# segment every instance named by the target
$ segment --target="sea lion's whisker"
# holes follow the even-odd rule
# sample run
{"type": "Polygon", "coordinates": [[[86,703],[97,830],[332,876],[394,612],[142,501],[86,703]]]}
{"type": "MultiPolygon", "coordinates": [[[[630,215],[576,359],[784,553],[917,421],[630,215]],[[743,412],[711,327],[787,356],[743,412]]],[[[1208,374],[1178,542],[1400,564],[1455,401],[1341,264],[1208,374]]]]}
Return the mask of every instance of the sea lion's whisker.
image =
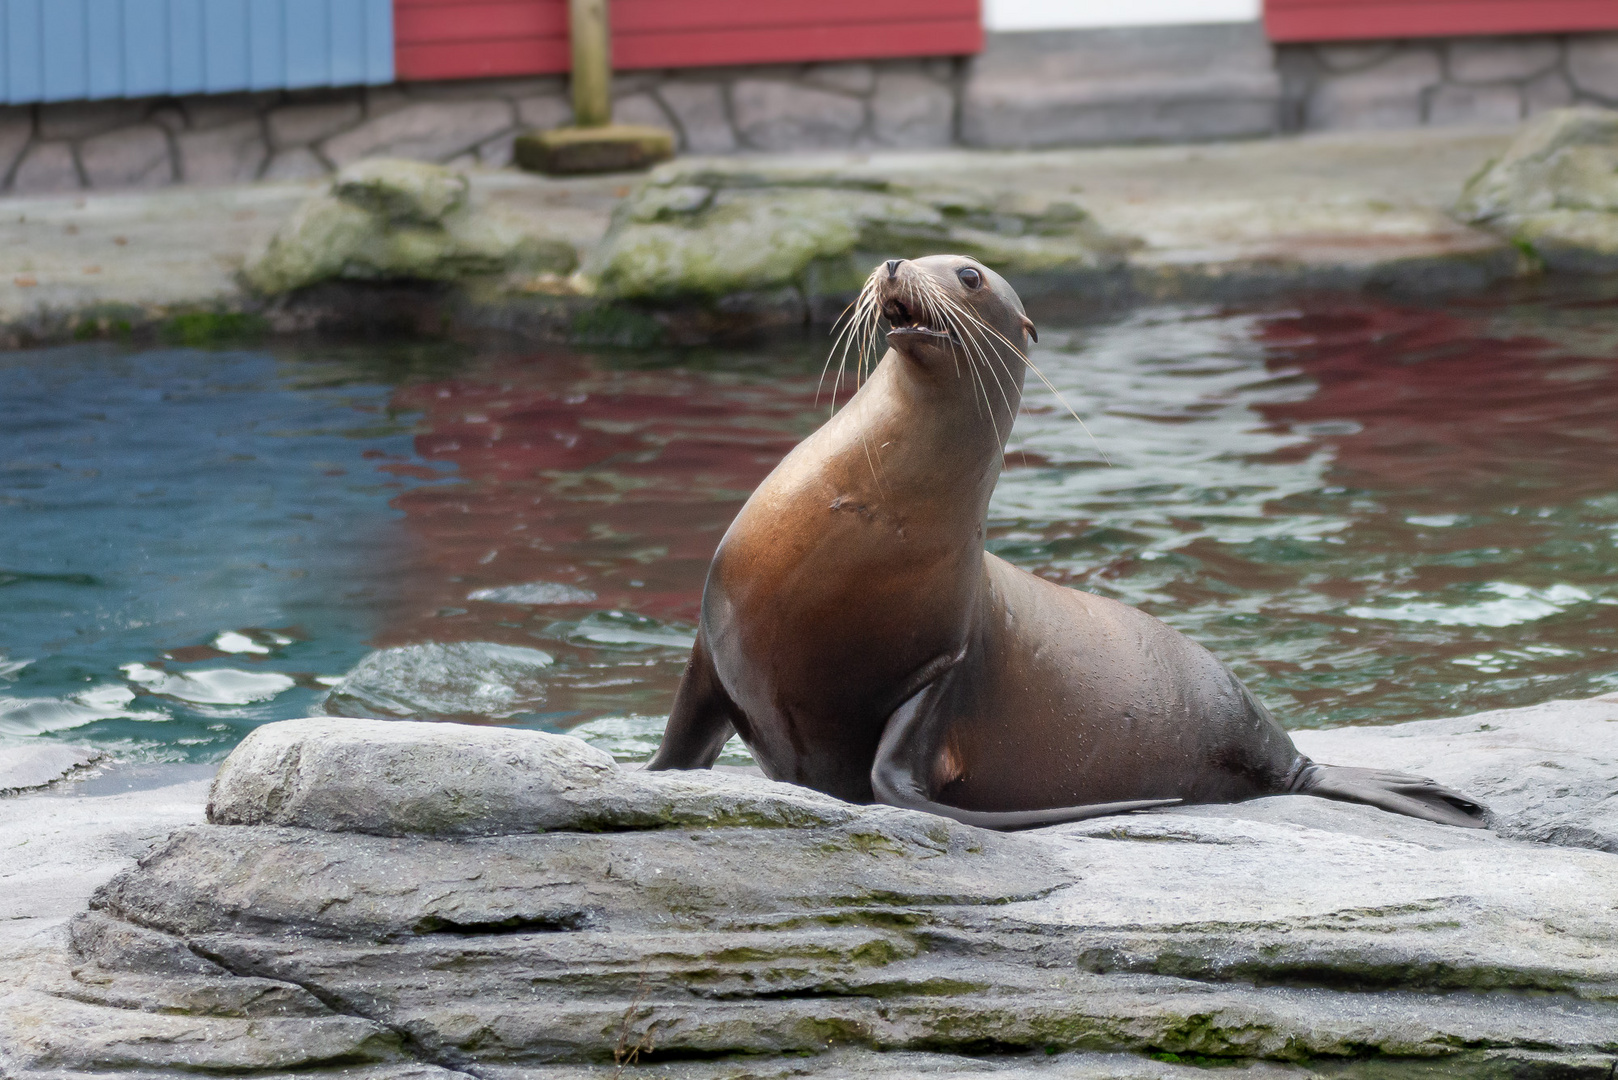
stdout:
{"type": "MultiPolygon", "coordinates": [[[[832,357],[838,354],[839,344],[843,348],[839,364],[839,378],[834,386],[832,407],[835,411],[837,388],[840,384],[841,369],[846,365],[849,349],[862,335],[861,323],[867,319],[875,303],[877,276],[874,270],[862,288],[860,293],[839,317],[838,322],[842,322],[842,330],[837,332],[821,374],[817,387],[816,399],[817,404],[832,357]]],[[[837,325],[834,321],[834,331],[837,325]]]]}
{"type": "Polygon", "coordinates": [[[836,399],[840,389],[842,373],[847,364],[849,352],[858,344],[859,351],[856,361],[860,381],[863,381],[866,363],[874,343],[876,325],[879,317],[877,294],[880,271],[880,266],[868,276],[859,294],[838,318],[843,328],[837,332],[817,387],[816,399],[817,403],[831,359],[842,349],[832,397],[832,409],[836,409],[836,399]]]}
{"type": "MultiPolygon", "coordinates": [[[[1015,410],[1004,385],[998,376],[989,365],[980,344],[974,336],[969,333],[959,318],[959,306],[951,301],[950,308],[945,311],[944,316],[963,343],[977,355],[979,363],[972,363],[972,356],[968,354],[968,365],[975,371],[980,364],[989,376],[993,376],[997,389],[1001,393],[1003,401],[1010,413],[1014,414],[1015,410]]],[[[989,409],[992,418],[993,409],[984,384],[983,391],[985,404],[989,409]]],[[[998,439],[997,424],[994,424],[996,435],[998,439]]]]}
{"type": "MultiPolygon", "coordinates": [[[[946,294],[943,298],[946,305],[946,316],[949,320],[957,337],[972,350],[978,360],[994,378],[1008,411],[1015,413],[1005,384],[994,370],[979,338],[963,324],[966,319],[982,327],[982,322],[955,299],[946,294]]],[[[1013,384],[1015,380],[1004,360],[998,353],[998,346],[995,346],[995,359],[1013,384]]]]}
{"type": "Polygon", "coordinates": [[[997,330],[983,322],[972,313],[968,311],[964,312],[972,321],[994,337],[1007,344],[1023,357],[1025,363],[1079,424],[1096,448],[1104,463],[1110,467],[1111,463],[1106,453],[1087,424],[1051,381],[1023,350],[1019,348],[997,330]]]}

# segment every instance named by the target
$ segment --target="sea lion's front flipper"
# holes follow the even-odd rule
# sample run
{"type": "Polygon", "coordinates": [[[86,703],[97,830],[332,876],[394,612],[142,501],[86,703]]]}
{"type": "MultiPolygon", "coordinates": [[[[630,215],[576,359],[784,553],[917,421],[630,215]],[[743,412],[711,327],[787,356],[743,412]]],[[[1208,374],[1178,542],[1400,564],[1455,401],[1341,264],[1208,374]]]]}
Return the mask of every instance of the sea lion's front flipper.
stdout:
{"type": "Polygon", "coordinates": [[[941,749],[942,724],[935,721],[937,711],[933,706],[941,695],[946,674],[919,690],[890,715],[879,744],[871,773],[872,788],[879,803],[929,812],[981,828],[1012,830],[1051,825],[1177,804],[1180,799],[1155,799],[1092,804],[1022,811],[972,811],[939,803],[932,798],[931,781],[941,749]]]}
{"type": "Polygon", "coordinates": [[[1487,808],[1468,797],[1422,776],[1364,768],[1332,766],[1309,762],[1298,774],[1291,788],[1292,792],[1343,801],[1367,804],[1391,812],[1458,827],[1484,828],[1487,808]]]}
{"type": "Polygon", "coordinates": [[[699,629],[690,660],[682,677],[661,744],[645,768],[652,770],[711,768],[734,730],[736,707],[723,687],[709,655],[702,633],[699,629]]]}

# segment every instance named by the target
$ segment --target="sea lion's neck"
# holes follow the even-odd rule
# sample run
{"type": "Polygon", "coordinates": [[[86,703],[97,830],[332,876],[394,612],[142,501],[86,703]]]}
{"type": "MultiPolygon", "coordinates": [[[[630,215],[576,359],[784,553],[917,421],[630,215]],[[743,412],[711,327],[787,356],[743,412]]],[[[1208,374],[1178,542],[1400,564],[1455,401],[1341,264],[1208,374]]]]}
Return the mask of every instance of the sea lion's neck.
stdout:
{"type": "Polygon", "coordinates": [[[978,366],[975,374],[964,357],[959,364],[922,365],[891,349],[836,420],[842,454],[861,459],[865,467],[849,471],[852,479],[864,474],[870,493],[883,501],[901,492],[908,498],[949,492],[949,500],[972,519],[981,521],[1000,471],[1006,443],[1020,403],[1024,364],[1015,356],[995,381],[978,366]],[[973,488],[977,497],[961,505],[962,486],[973,488]]]}

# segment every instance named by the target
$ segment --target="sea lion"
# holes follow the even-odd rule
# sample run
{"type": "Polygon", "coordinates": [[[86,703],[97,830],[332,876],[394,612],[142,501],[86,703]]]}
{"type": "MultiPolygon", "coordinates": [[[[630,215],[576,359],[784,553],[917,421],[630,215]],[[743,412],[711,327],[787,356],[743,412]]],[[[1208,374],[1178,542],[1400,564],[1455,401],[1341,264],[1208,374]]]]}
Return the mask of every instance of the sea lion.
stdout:
{"type": "Polygon", "coordinates": [[[1462,826],[1481,826],[1482,806],[1419,776],[1319,765],[1300,754],[1274,717],[1219,659],[1166,624],[1127,605],[1044,581],[984,551],[986,513],[1021,396],[1028,340],[1038,337],[1016,294],[1000,276],[971,258],[942,255],[880,265],[865,284],[850,324],[854,336],[873,344],[884,316],[889,350],[847,404],[789,454],[752,494],[720,542],[707,578],[696,642],[651,769],[709,768],[734,730],[749,747],[766,775],[856,802],[882,801],[992,828],[1023,828],[1182,802],[1229,802],[1282,793],[1307,793],[1462,826]]]}

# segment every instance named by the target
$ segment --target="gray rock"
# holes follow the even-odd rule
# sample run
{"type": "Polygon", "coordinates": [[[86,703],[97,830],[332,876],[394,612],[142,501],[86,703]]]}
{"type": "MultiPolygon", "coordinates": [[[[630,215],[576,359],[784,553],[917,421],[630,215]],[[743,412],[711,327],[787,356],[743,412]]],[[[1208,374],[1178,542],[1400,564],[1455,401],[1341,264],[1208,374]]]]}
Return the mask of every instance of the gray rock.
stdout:
{"type": "Polygon", "coordinates": [[[617,98],[613,103],[613,120],[618,123],[640,125],[662,128],[672,128],[670,118],[660,103],[651,93],[640,92],[617,98]]]}
{"type": "Polygon", "coordinates": [[[255,93],[199,95],[187,98],[182,102],[187,129],[204,131],[238,124],[249,121],[259,121],[265,110],[275,104],[280,95],[276,90],[255,93]]]}
{"type": "Polygon", "coordinates": [[[131,1075],[147,1070],[223,1073],[257,1072],[404,1059],[397,1035],[375,1022],[344,1016],[309,1018],[279,1016],[232,1018],[160,1009],[130,1008],[99,1002],[76,986],[55,986],[51,990],[7,995],[0,1010],[0,1045],[4,1050],[8,1077],[79,1071],[131,1075]]]}
{"type": "Polygon", "coordinates": [[[83,767],[103,758],[104,752],[90,747],[37,740],[33,742],[0,745],[0,793],[13,792],[46,786],[83,767]]]}
{"type": "Polygon", "coordinates": [[[481,144],[475,148],[474,154],[478,165],[502,168],[512,165],[514,161],[514,143],[521,129],[513,128],[481,144]]]}
{"type": "Polygon", "coordinates": [[[657,94],[680,127],[682,151],[692,154],[725,154],[736,149],[736,130],[730,126],[730,116],[725,107],[725,88],[717,83],[689,83],[685,81],[671,81],[658,88],[657,94]]]}
{"type": "Polygon", "coordinates": [[[902,147],[940,147],[950,145],[954,137],[955,99],[949,88],[922,74],[884,74],[877,79],[875,92],[871,98],[872,130],[877,140],[886,145],[902,147]]]}
{"type": "Polygon", "coordinates": [[[50,192],[80,189],[82,182],[72,148],[68,143],[35,141],[28,147],[21,161],[15,168],[12,180],[12,191],[21,194],[36,192],[50,192]]]}
{"type": "Polygon", "coordinates": [[[466,176],[447,170],[411,162],[391,162],[384,159],[360,163],[343,170],[334,181],[332,191],[337,198],[369,213],[380,216],[390,225],[438,225],[449,215],[466,207],[470,186],[466,176]]]}
{"type": "Polygon", "coordinates": [[[843,824],[855,815],[852,806],[805,789],[746,776],[716,787],[706,775],[621,771],[611,756],[572,737],[538,732],[356,719],[313,718],[267,725],[254,731],[233,753],[216,777],[209,801],[209,820],[217,824],[280,825],[387,836],[492,835],[563,829],[653,828],[670,824],[787,827],[843,824]]]}
{"type": "MultiPolygon", "coordinates": [[[[740,787],[763,799],[815,801],[793,828],[761,827],[744,818],[675,821],[661,792],[566,737],[412,724],[354,726],[309,720],[260,727],[220,773],[212,825],[186,829],[99,892],[73,940],[83,963],[103,973],[171,972],[166,985],[119,984],[121,974],[76,997],[110,1013],[137,992],[177,1008],[314,1010],[293,988],[309,990],[323,1007],[397,1031],[425,1059],[491,1076],[587,1076],[543,1064],[603,1062],[636,1047],[667,1057],[821,1052],[832,1042],[894,1053],[998,1047],[1298,1061],[1371,1059],[1423,1059],[1447,1075],[1594,1076],[1613,1066],[1618,1015],[1618,860],[1603,852],[1533,844],[1299,796],[1167,811],[1004,836],[888,807],[856,807],[762,781],[705,773],[676,775],[691,800],[733,802],[740,787]],[[573,830],[532,833],[534,806],[616,797],[621,811],[573,830]],[[245,982],[231,991],[167,943],[177,942],[245,982]],[[347,831],[365,816],[410,826],[389,836],[347,831]]],[[[1610,702],[1495,716],[1482,733],[1454,721],[1310,736],[1337,754],[1409,762],[1426,745],[1454,760],[1486,757],[1502,731],[1534,736],[1530,753],[1612,758],[1618,739],[1610,702]]],[[[976,1075],[960,1057],[876,1057],[754,1061],[743,1074],[696,1062],[669,1076],[841,1076],[976,1075]]],[[[1179,1076],[1143,1059],[1076,1055],[1037,1064],[1036,1076],[1179,1076]]],[[[978,1073],[1016,1076],[1036,1063],[1002,1058],[976,1065],[978,1073]]],[[[144,1045],[155,1063],[174,1036],[154,1021],[144,1045]]],[[[1560,795],[1566,812],[1601,793],[1560,795]]],[[[109,1022],[84,1013],[80,1031],[109,1022]]],[[[312,1014],[281,1023],[332,1023],[312,1014]]]]}
{"type": "Polygon", "coordinates": [[[176,176],[168,133],[154,123],[121,128],[86,139],[79,145],[79,158],[90,186],[96,189],[163,186],[175,182],[176,176]]]}
{"type": "Polygon", "coordinates": [[[313,179],[328,175],[332,171],[324,161],[310,149],[300,147],[275,153],[265,167],[261,178],[268,181],[292,181],[313,179]]]}
{"type": "Polygon", "coordinates": [[[377,116],[328,139],[320,145],[324,156],[340,167],[366,157],[385,157],[444,162],[511,128],[517,122],[512,105],[498,100],[416,102],[377,116]]]}
{"type": "MultiPolygon", "coordinates": [[[[542,208],[524,208],[493,202],[479,204],[469,198],[467,177],[445,167],[418,162],[371,158],[340,171],[329,190],[308,199],[245,266],[245,279],[262,293],[279,294],[329,280],[445,280],[518,271],[564,273],[574,268],[577,256],[570,242],[549,235],[542,208]]],[[[366,706],[402,716],[380,701],[366,706]]]]}
{"type": "Polygon", "coordinates": [[[1603,99],[1610,104],[1618,105],[1618,33],[1570,36],[1567,47],[1567,70],[1575,85],[1583,92],[1603,99]]]}
{"type": "Polygon", "coordinates": [[[876,82],[876,71],[874,66],[867,62],[841,62],[811,65],[804,73],[803,80],[807,84],[848,94],[863,95],[870,93],[876,82]]]}
{"type": "Polygon", "coordinates": [[[1043,270],[1088,270],[1112,263],[1126,244],[1102,233],[1076,203],[1031,201],[1008,191],[966,192],[952,186],[910,187],[890,183],[879,170],[830,172],[777,167],[764,173],[744,163],[723,166],[676,163],[657,170],[615,213],[613,226],[584,269],[607,295],[642,299],[711,298],[791,287],[811,298],[855,293],[880,254],[913,257],[946,249],[973,255],[1004,272],[1043,270]]]}
{"type": "Polygon", "coordinates": [[[243,183],[256,179],[264,165],[268,154],[262,122],[254,118],[201,131],[183,132],[175,137],[179,154],[181,179],[186,183],[209,184],[243,183]]]}
{"type": "Polygon", "coordinates": [[[1446,84],[1437,88],[1428,98],[1427,123],[1435,125],[1514,125],[1524,117],[1523,90],[1514,85],[1504,84],[1481,86],[1446,84]]]}
{"type": "Polygon", "coordinates": [[[571,104],[559,94],[546,94],[519,99],[515,104],[520,127],[544,130],[571,124],[573,117],[571,104]]]}
{"type": "Polygon", "coordinates": [[[43,140],[75,140],[99,134],[135,124],[146,118],[150,105],[148,101],[111,99],[89,102],[63,102],[42,104],[38,108],[38,133],[43,140]]]}
{"type": "Polygon", "coordinates": [[[1564,108],[1573,104],[1577,95],[1564,73],[1557,69],[1528,81],[1523,87],[1524,107],[1524,117],[1533,117],[1552,109],[1564,108]]]}
{"type": "MultiPolygon", "coordinates": [[[[1618,859],[1606,852],[1527,842],[1300,796],[1178,809],[1014,834],[986,833],[924,814],[850,804],[771,782],[717,773],[635,773],[568,737],[443,725],[312,719],[263,726],[240,745],[215,780],[208,825],[185,828],[103,888],[71,930],[72,955],[11,972],[0,1010],[0,1049],[14,1074],[76,1069],[229,1072],[396,1060],[403,1053],[493,1080],[570,1080],[617,1075],[612,1061],[651,1051],[666,1080],[741,1080],[745,1077],[1185,1078],[1203,1073],[1145,1054],[1248,1062],[1247,1077],[1607,1077],[1618,1058],[1618,859]]],[[[1614,799],[1618,701],[1592,701],[1393,727],[1298,733],[1301,745],[1326,761],[1423,769],[1493,800],[1501,828],[1527,835],[1538,823],[1598,820],[1614,799]],[[1523,763],[1553,761],[1574,781],[1540,792],[1523,763]]]]}
{"type": "Polygon", "coordinates": [[[737,148],[737,137],[730,123],[724,100],[723,87],[718,83],[672,80],[658,88],[659,97],[677,121],[683,139],[681,149],[690,153],[727,153],[737,148]]]}
{"type": "Polygon", "coordinates": [[[747,78],[738,80],[731,86],[731,98],[736,127],[743,140],[752,148],[768,150],[789,150],[848,147],[852,145],[866,123],[866,106],[861,100],[843,93],[815,89],[788,82],[767,79],[747,78]]]}
{"type": "Polygon", "coordinates": [[[271,111],[265,119],[273,147],[280,150],[311,144],[357,124],[363,115],[359,101],[346,100],[282,106],[271,111]]]}
{"type": "Polygon", "coordinates": [[[1485,802],[1492,810],[1491,825],[1504,836],[1618,852],[1618,699],[1601,698],[1584,701],[1558,701],[1539,706],[1397,725],[1389,729],[1359,728],[1294,732],[1294,740],[1304,752],[1324,762],[1416,772],[1434,777],[1485,802]]]}
{"type": "Polygon", "coordinates": [[[1328,44],[1315,46],[1314,52],[1317,58],[1328,71],[1345,73],[1368,69],[1394,56],[1400,50],[1398,43],[1385,42],[1328,44]]]}
{"type": "MultiPolygon", "coordinates": [[[[833,1080],[916,1080],[921,1077],[955,1080],[1207,1080],[1207,1069],[1123,1054],[1084,1053],[1023,1055],[992,1057],[916,1052],[876,1052],[841,1047],[816,1056],[751,1058],[717,1062],[690,1061],[658,1062],[656,1080],[795,1080],[812,1077],[833,1080]]],[[[478,1069],[484,1080],[622,1080],[623,1076],[640,1076],[647,1067],[620,1073],[613,1065],[491,1066],[478,1069]]],[[[1246,1080],[1298,1080],[1315,1075],[1297,1067],[1263,1063],[1246,1066],[1236,1074],[1246,1080]]]]}
{"type": "Polygon", "coordinates": [[[1406,48],[1371,66],[1349,73],[1327,77],[1315,86],[1306,105],[1305,126],[1311,129],[1353,130],[1416,127],[1424,121],[1423,96],[1442,82],[1439,58],[1427,49],[1406,48]]]}
{"type": "Polygon", "coordinates": [[[1264,136],[1278,131],[1281,90],[1268,45],[1257,25],[1234,24],[1196,27],[1152,27],[1111,30],[992,34],[984,53],[972,61],[962,100],[961,138],[967,145],[991,147],[1040,147],[1110,143],[1199,140],[1264,136]]]}
{"type": "Polygon", "coordinates": [[[323,708],[331,715],[503,719],[540,708],[545,698],[544,672],[554,658],[541,650],[482,642],[441,644],[433,643],[384,649],[369,654],[330,691],[323,708]]]}
{"type": "Polygon", "coordinates": [[[1505,153],[1468,182],[1454,211],[1461,219],[1486,226],[1535,251],[1551,267],[1562,270],[1605,272],[1618,268],[1618,111],[1584,107],[1546,112],[1525,126],[1505,153]]]}
{"type": "Polygon", "coordinates": [[[1463,83],[1491,83],[1533,78],[1554,68],[1561,58],[1561,46],[1555,39],[1538,37],[1514,38],[1459,38],[1445,44],[1445,54],[1448,78],[1463,83]]]}

